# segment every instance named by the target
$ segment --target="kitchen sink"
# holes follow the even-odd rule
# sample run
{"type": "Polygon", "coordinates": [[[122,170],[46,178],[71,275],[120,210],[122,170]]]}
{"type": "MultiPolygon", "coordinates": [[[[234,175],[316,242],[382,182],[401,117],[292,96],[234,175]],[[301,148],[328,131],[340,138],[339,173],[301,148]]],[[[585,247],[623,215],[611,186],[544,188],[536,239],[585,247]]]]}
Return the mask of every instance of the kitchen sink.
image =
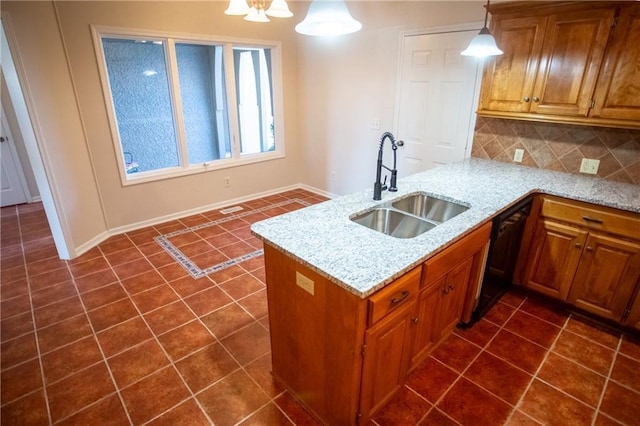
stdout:
{"type": "Polygon", "coordinates": [[[376,231],[398,238],[413,238],[435,227],[436,225],[411,215],[389,208],[379,208],[374,210],[363,213],[352,218],[352,221],[376,231]]]}
{"type": "Polygon", "coordinates": [[[398,238],[413,238],[460,214],[469,209],[469,207],[455,202],[445,200],[422,193],[416,193],[371,210],[350,217],[352,221],[375,231],[398,238]]]}
{"type": "Polygon", "coordinates": [[[466,211],[469,207],[454,202],[441,199],[422,193],[418,193],[399,200],[392,203],[392,207],[403,212],[416,216],[436,224],[440,224],[466,211]]]}

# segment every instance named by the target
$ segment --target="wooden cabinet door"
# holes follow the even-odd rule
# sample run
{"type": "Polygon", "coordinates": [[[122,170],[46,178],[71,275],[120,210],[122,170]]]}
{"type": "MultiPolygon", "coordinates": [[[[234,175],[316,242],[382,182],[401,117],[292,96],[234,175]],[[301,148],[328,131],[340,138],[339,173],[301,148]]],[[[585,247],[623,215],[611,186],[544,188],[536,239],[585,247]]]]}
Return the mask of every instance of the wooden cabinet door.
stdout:
{"type": "Polygon", "coordinates": [[[625,320],[623,324],[636,330],[640,331],[640,291],[638,291],[635,298],[630,307],[629,315],[625,320]]]}
{"type": "Polygon", "coordinates": [[[411,338],[410,334],[413,315],[415,311],[415,300],[389,314],[365,332],[365,345],[363,349],[364,356],[361,387],[360,412],[365,423],[373,413],[374,413],[385,404],[403,384],[408,368],[411,338]]]}
{"type": "Polygon", "coordinates": [[[436,341],[440,340],[451,332],[456,325],[460,322],[464,300],[473,262],[473,257],[469,257],[453,269],[447,274],[447,278],[445,286],[441,288],[441,293],[440,304],[437,315],[438,324],[436,337],[436,341]]]}
{"type": "Polygon", "coordinates": [[[528,112],[531,104],[530,100],[533,91],[535,78],[537,73],[547,17],[503,18],[498,15],[493,18],[492,31],[498,45],[505,54],[492,58],[486,65],[484,71],[479,106],[479,111],[528,112]]]}
{"type": "Polygon", "coordinates": [[[444,276],[423,290],[420,294],[417,303],[416,315],[413,319],[415,329],[413,337],[411,364],[411,368],[417,366],[426,356],[437,343],[440,333],[437,329],[438,325],[437,319],[441,296],[442,289],[446,287],[447,275],[444,276]]]}
{"type": "Polygon", "coordinates": [[[610,236],[592,233],[588,237],[569,295],[568,301],[577,307],[593,313],[602,317],[621,322],[625,310],[634,291],[640,275],[640,243],[621,240],[610,236]]]}
{"type": "Polygon", "coordinates": [[[609,47],[605,59],[595,96],[595,106],[591,114],[592,116],[607,119],[619,119],[640,122],[640,68],[638,64],[640,60],[640,5],[623,6],[617,24],[613,31],[609,47]]]}
{"type": "Polygon", "coordinates": [[[579,262],[585,240],[588,232],[576,227],[565,225],[551,220],[540,218],[537,223],[531,243],[529,263],[525,272],[525,286],[555,298],[565,301],[579,262]]]}
{"type": "Polygon", "coordinates": [[[544,43],[540,57],[539,69],[531,96],[530,113],[587,117],[599,71],[603,58],[615,12],[613,8],[608,10],[596,9],[553,15],[548,18],[544,43]]]}

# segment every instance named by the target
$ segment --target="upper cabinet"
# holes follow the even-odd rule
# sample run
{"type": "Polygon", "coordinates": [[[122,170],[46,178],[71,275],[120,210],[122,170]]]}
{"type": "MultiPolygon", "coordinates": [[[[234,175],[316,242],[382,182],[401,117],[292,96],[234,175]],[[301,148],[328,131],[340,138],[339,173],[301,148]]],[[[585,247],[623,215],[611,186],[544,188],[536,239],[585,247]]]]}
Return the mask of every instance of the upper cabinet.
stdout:
{"type": "Polygon", "coordinates": [[[488,60],[485,66],[478,115],[529,120],[623,127],[640,128],[640,42],[640,5],[628,2],[542,2],[509,2],[492,6],[492,32],[504,54],[488,60]]]}

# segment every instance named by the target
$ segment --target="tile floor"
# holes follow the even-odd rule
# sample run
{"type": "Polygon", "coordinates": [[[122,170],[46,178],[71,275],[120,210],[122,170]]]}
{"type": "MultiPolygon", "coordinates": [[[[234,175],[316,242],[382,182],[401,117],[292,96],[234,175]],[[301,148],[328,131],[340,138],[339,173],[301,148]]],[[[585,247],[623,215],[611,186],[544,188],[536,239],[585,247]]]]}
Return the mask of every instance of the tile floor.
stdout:
{"type": "MultiPolygon", "coordinates": [[[[40,203],[2,208],[0,220],[1,304],[0,408],[2,425],[118,425],[141,424],[166,425],[313,425],[317,424],[270,375],[270,348],[262,257],[193,280],[152,238],[221,218],[217,210],[110,238],[95,249],[72,261],[58,260],[40,203]]],[[[371,424],[386,425],[444,424],[481,425],[518,424],[599,425],[640,424],[640,344],[624,335],[608,333],[514,293],[506,295],[474,328],[455,332],[411,376],[397,397],[375,417],[371,424]]],[[[256,215],[218,225],[215,231],[179,242],[184,246],[196,243],[215,259],[235,251],[224,247],[241,243],[258,249],[261,243],[247,231],[251,222],[263,216],[256,215]]],[[[246,210],[297,198],[316,204],[322,198],[301,190],[297,190],[244,203],[246,210]]],[[[278,207],[262,214],[266,217],[286,212],[278,207]]]]}

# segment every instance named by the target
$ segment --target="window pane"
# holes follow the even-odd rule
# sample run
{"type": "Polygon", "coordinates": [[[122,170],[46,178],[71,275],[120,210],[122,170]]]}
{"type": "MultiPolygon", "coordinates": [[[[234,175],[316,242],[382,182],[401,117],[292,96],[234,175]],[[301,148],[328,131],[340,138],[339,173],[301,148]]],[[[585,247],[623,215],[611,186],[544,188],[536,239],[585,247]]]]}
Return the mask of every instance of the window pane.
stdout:
{"type": "Polygon", "coordinates": [[[240,127],[240,136],[241,154],[251,154],[275,150],[272,92],[271,65],[271,50],[260,48],[234,48],[234,63],[236,82],[236,93],[238,105],[238,112],[240,127]]]}
{"type": "Polygon", "coordinates": [[[223,56],[223,46],[187,44],[176,43],[176,49],[182,106],[185,129],[189,163],[198,163],[231,157],[231,149],[226,105],[227,101],[225,87],[223,56]]]}
{"type": "Polygon", "coordinates": [[[147,171],[178,166],[179,160],[166,67],[163,44],[159,41],[134,40],[102,38],[103,46],[120,139],[126,163],[135,162],[139,167],[129,167],[128,172],[147,171]]]}

